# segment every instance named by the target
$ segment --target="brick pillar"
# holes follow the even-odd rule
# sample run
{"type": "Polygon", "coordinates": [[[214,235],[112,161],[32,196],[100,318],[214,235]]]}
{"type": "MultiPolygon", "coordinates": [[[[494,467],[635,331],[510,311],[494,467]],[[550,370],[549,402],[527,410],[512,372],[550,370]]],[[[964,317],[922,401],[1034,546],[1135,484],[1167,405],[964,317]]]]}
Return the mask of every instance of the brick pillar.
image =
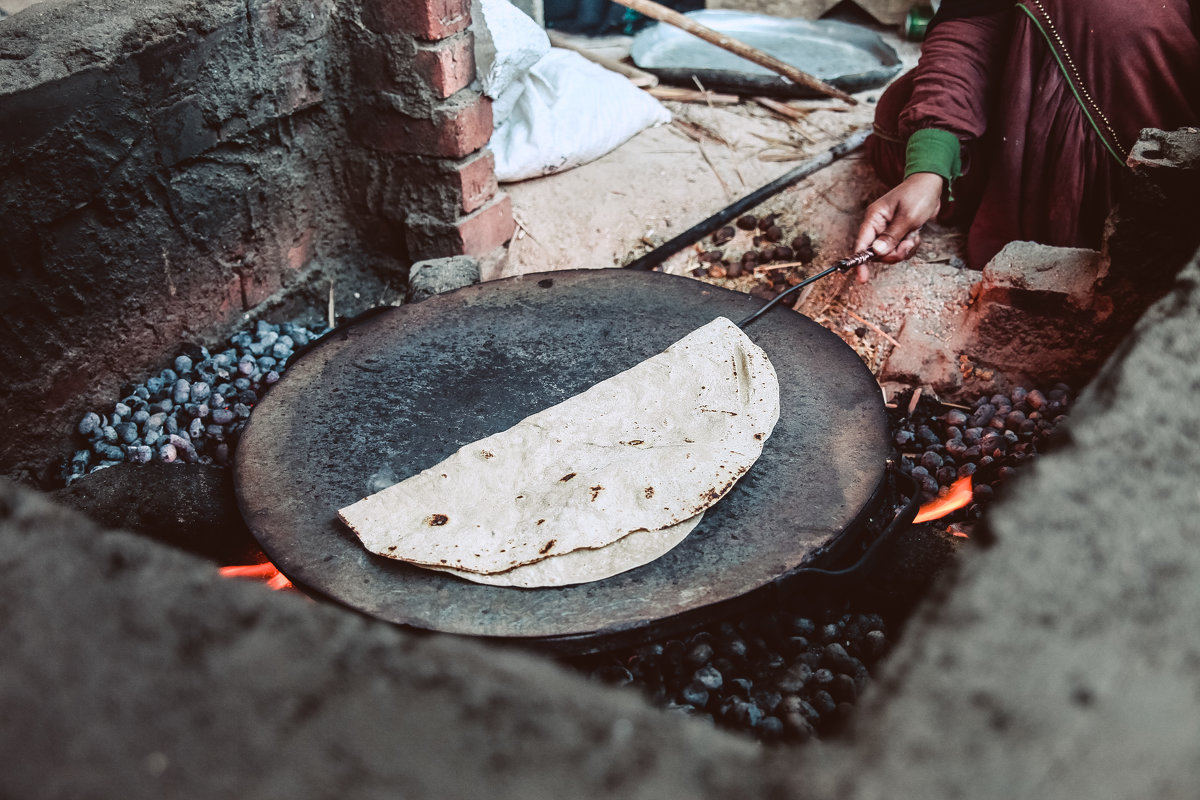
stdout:
{"type": "Polygon", "coordinates": [[[515,231],[510,200],[496,185],[493,160],[486,146],[492,132],[491,101],[471,86],[475,78],[474,47],[469,0],[361,0],[361,26],[350,34],[354,88],[359,95],[349,123],[352,138],[365,149],[372,173],[390,176],[386,192],[386,207],[374,209],[383,219],[402,221],[408,258],[415,260],[463,254],[486,255],[507,241],[515,231]]]}

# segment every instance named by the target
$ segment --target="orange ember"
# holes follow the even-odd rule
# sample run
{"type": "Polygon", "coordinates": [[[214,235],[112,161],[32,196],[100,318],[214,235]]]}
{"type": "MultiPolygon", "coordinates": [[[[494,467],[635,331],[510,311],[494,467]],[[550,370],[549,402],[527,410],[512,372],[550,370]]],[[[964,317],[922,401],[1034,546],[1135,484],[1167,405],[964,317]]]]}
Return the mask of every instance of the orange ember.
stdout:
{"type": "Polygon", "coordinates": [[[239,577],[263,580],[270,588],[279,590],[292,588],[292,584],[271,562],[265,562],[260,564],[229,566],[219,568],[220,574],[226,577],[239,577]]]}
{"type": "Polygon", "coordinates": [[[966,505],[971,501],[973,494],[972,480],[970,476],[966,476],[955,481],[947,494],[921,507],[913,523],[919,523],[939,519],[966,505]]]}

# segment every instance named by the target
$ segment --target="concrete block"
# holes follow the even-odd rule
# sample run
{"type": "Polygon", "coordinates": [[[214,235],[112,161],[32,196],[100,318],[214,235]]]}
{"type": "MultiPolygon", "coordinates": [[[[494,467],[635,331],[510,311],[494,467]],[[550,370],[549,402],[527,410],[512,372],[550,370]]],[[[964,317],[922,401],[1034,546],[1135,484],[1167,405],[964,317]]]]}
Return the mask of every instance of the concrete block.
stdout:
{"type": "Polygon", "coordinates": [[[443,258],[424,260],[413,264],[409,276],[409,285],[408,300],[415,302],[426,299],[431,296],[480,282],[481,265],[479,259],[472,256],[452,256],[443,258]]]}

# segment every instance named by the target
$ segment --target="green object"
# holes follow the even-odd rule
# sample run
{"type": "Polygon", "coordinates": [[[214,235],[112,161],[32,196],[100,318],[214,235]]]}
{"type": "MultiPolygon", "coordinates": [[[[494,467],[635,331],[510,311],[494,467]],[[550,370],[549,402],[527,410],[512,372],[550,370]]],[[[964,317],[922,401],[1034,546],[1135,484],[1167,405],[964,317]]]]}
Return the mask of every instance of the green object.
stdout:
{"type": "Polygon", "coordinates": [[[913,7],[906,14],[902,28],[902,36],[911,41],[919,41],[923,40],[930,21],[934,15],[933,7],[922,4],[913,7]]]}
{"type": "Polygon", "coordinates": [[[904,178],[919,172],[929,172],[942,176],[947,182],[947,198],[953,199],[950,191],[955,180],[962,175],[961,144],[955,135],[947,131],[932,128],[916,130],[909,138],[906,147],[906,162],[904,178]]]}

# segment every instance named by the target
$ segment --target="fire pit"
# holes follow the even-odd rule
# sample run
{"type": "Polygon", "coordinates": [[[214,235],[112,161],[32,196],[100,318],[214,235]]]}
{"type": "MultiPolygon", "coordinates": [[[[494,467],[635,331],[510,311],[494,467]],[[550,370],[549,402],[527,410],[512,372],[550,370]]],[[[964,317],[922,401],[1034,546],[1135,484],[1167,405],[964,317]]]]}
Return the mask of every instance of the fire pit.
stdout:
{"type": "Polygon", "coordinates": [[[758,299],[665,274],[602,270],[562,272],[476,286],[375,315],[327,337],[295,363],[255,410],[235,457],[236,481],[244,515],[270,559],[298,585],[381,618],[419,628],[532,642],[574,652],[683,630],[784,583],[800,569],[822,563],[844,547],[878,502],[888,454],[887,424],[878,387],[855,353],[830,332],[788,309],[774,310],[747,330],[772,359],[780,378],[782,415],[761,459],[679,547],[649,565],[598,583],[535,591],[481,586],[369,554],[336,518],[336,510],[441,460],[465,443],[494,433],[656,353],[683,335],[718,316],[741,318],[762,304],[758,299]]]}

